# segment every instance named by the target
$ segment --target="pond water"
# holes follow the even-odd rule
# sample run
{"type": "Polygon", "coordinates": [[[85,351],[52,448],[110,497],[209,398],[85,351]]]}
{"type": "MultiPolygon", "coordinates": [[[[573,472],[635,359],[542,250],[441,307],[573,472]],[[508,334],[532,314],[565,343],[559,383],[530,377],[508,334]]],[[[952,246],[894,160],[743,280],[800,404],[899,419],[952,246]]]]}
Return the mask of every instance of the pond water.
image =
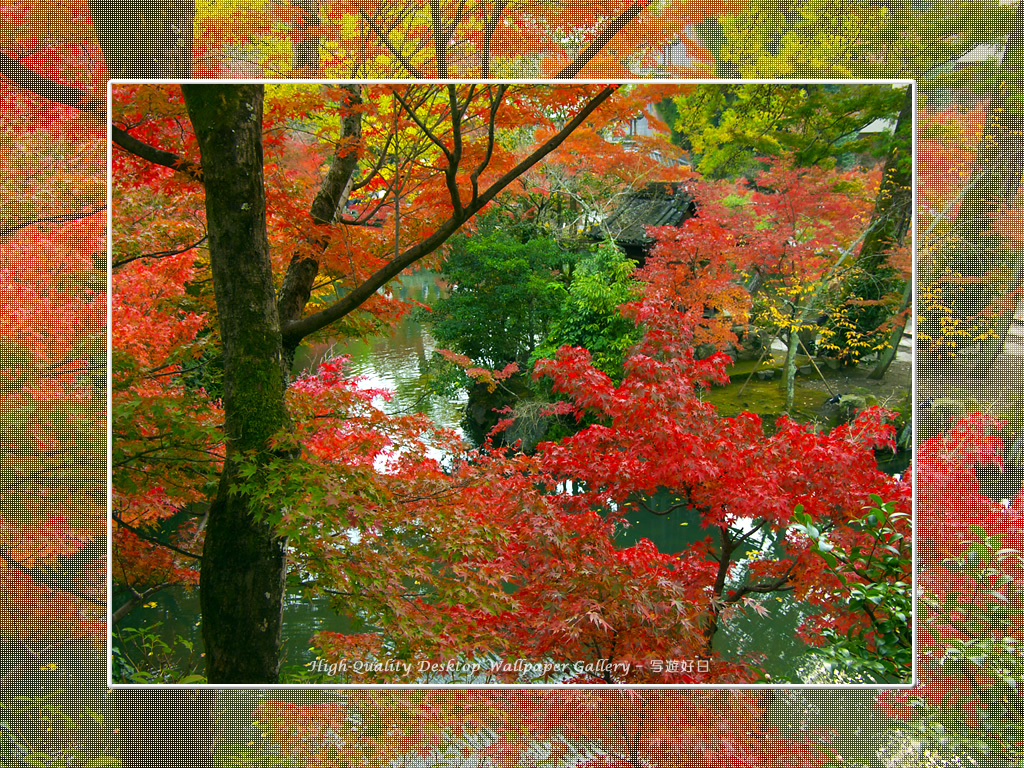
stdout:
{"type": "MultiPolygon", "coordinates": [[[[296,356],[296,372],[309,369],[328,356],[349,355],[351,372],[365,377],[367,387],[392,389],[394,397],[385,407],[392,413],[422,411],[443,426],[459,430],[467,400],[432,397],[426,366],[436,345],[426,328],[414,316],[406,317],[390,336],[340,343],[326,343],[300,349],[296,356]]],[[[716,647],[725,657],[756,653],[764,654],[767,671],[776,679],[794,675],[807,660],[802,643],[794,639],[795,629],[804,616],[805,608],[785,595],[764,598],[769,617],[739,617],[723,625],[716,638],[716,647]]],[[[190,652],[178,645],[177,658],[201,670],[202,642],[197,618],[199,614],[198,593],[171,588],[157,595],[148,607],[140,607],[117,626],[120,631],[159,624],[155,632],[173,647],[176,636],[185,639],[192,648],[190,652]]],[[[285,667],[306,665],[315,658],[308,646],[309,636],[318,631],[349,632],[350,622],[332,611],[326,598],[312,600],[288,594],[285,607],[284,638],[285,667]]],[[[663,552],[678,552],[706,535],[694,511],[678,510],[663,516],[639,515],[620,539],[625,546],[643,537],[651,540],[663,552]]],[[[728,387],[714,390],[709,399],[721,401],[721,411],[730,415],[741,410],[762,410],[767,421],[782,410],[779,382],[746,381],[743,375],[728,387]]],[[[405,278],[397,290],[402,298],[428,303],[440,296],[445,286],[430,272],[417,272],[405,278]]],[[[829,395],[799,387],[797,405],[805,416],[814,412],[829,395]]],[[[125,649],[136,656],[143,652],[130,643],[125,649]]]]}
{"type": "MultiPolygon", "coordinates": [[[[159,649],[154,653],[156,664],[171,664],[188,672],[204,673],[203,644],[199,622],[200,610],[198,590],[189,590],[179,587],[173,587],[157,592],[147,604],[136,609],[115,627],[115,637],[120,633],[123,652],[138,666],[154,663],[153,657],[146,658],[151,649],[144,648],[142,643],[131,637],[134,630],[145,629],[160,640],[170,651],[165,657],[159,649]]],[[[352,630],[351,621],[332,612],[326,599],[306,599],[296,594],[286,594],[282,634],[283,668],[303,666],[316,656],[309,649],[310,636],[319,631],[346,633],[352,630]]],[[[115,594],[115,604],[120,598],[115,594]]]]}
{"type": "MultiPolygon", "coordinates": [[[[423,412],[441,426],[459,430],[466,401],[465,397],[441,398],[432,395],[427,369],[431,354],[438,347],[427,328],[411,313],[401,320],[390,335],[302,346],[296,353],[293,374],[312,370],[326,358],[342,355],[350,356],[349,371],[364,378],[366,387],[387,389],[393,393],[393,399],[383,407],[391,414],[423,412]]],[[[442,296],[447,288],[436,274],[428,271],[418,271],[404,277],[394,290],[398,298],[429,304],[442,296]]]]}

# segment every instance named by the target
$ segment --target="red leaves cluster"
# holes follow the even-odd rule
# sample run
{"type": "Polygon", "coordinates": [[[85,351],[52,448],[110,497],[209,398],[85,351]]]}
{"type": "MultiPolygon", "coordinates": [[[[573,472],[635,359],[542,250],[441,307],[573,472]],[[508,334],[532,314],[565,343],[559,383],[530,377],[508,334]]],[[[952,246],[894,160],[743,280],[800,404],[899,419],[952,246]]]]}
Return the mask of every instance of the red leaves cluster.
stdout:
{"type": "Polygon", "coordinates": [[[0,633],[6,641],[20,641],[34,647],[43,643],[65,642],[72,639],[85,637],[97,642],[102,639],[105,625],[101,609],[84,610],[80,601],[71,594],[45,585],[31,575],[15,569],[4,569],[0,574],[0,633]]]}
{"type": "MultiPolygon", "coordinates": [[[[196,518],[179,519],[182,508],[205,501],[209,484],[219,467],[223,450],[219,433],[222,416],[220,407],[199,385],[186,386],[186,376],[209,372],[213,353],[211,331],[212,297],[196,288],[204,283],[204,261],[198,249],[188,247],[201,239],[191,206],[201,206],[193,188],[180,180],[164,179],[164,187],[155,192],[125,184],[120,187],[113,227],[122,237],[113,251],[111,329],[115,352],[112,364],[113,471],[114,558],[112,564],[115,583],[141,594],[148,589],[169,584],[192,586],[198,584],[198,557],[203,545],[196,518]],[[163,216],[145,215],[146,207],[164,201],[163,216]],[[140,230],[131,223],[141,216],[150,224],[140,230]],[[171,550],[159,543],[161,537],[181,551],[171,550]],[[165,530],[175,518],[177,530],[165,530]]],[[[165,100],[162,115],[171,109],[165,100]]]]}
{"type": "MultiPolygon", "coordinates": [[[[738,536],[746,524],[784,533],[796,506],[840,528],[869,504],[871,494],[902,498],[906,489],[876,469],[872,448],[891,445],[894,436],[883,411],[869,410],[849,425],[825,434],[783,418],[769,435],[754,414],[725,419],[700,397],[704,388],[725,381],[725,355],[695,361],[686,330],[665,322],[626,363],[620,385],[592,366],[586,350],[566,348],[537,368],[567,400],[553,409],[587,417],[591,425],[559,443],[541,444],[534,458],[479,451],[466,454],[417,417],[389,418],[372,406],[375,393],[360,391],[335,361],[297,382],[288,395],[310,474],[298,484],[310,494],[307,503],[293,497],[285,523],[293,537],[298,568],[319,574],[324,584],[348,596],[347,607],[360,605],[413,662],[442,662],[457,658],[480,663],[481,673],[497,680],[541,679],[586,682],[693,682],[749,680],[754,670],[717,659],[705,666],[654,667],[652,659],[710,660],[705,629],[734,595],[720,590],[715,546],[710,539],[680,553],[662,553],[644,539],[629,547],[617,542],[629,504],[667,488],[699,512],[708,533],[738,536]],[[442,438],[453,461],[447,468],[428,458],[430,441],[442,438]],[[526,668],[487,668],[487,656],[526,661],[526,668]],[[345,529],[359,531],[356,538],[345,542],[345,529]]],[[[787,541],[788,559],[754,558],[747,564],[752,578],[787,585],[809,600],[833,584],[800,541],[787,541]]],[[[341,659],[357,639],[323,635],[316,641],[327,659],[341,659]]]]}
{"type": "Polygon", "coordinates": [[[690,345],[709,345],[718,351],[737,340],[735,329],[745,327],[755,309],[763,327],[801,328],[808,324],[802,313],[823,310],[818,290],[830,281],[845,252],[865,230],[876,177],[859,172],[837,173],[818,168],[797,168],[785,160],[758,175],[756,182],[702,182],[691,187],[699,213],[679,227],[651,228],[658,242],[639,275],[646,285],[644,300],[624,310],[648,328],[648,341],[664,344],[669,338],[690,345]]]}
{"type": "MultiPolygon", "coordinates": [[[[515,589],[516,610],[488,622],[504,641],[503,658],[530,660],[535,670],[534,679],[579,682],[698,682],[705,678],[692,664],[661,675],[650,669],[649,659],[696,659],[701,653],[699,611],[691,597],[705,582],[709,565],[661,553],[646,539],[626,548],[614,542],[615,524],[595,512],[567,513],[541,508],[523,520],[504,556],[515,589]]],[[[497,673],[497,681],[514,681],[522,676],[497,673]]]]}
{"type": "Polygon", "coordinates": [[[777,525],[786,524],[796,504],[803,504],[813,515],[840,515],[859,510],[871,493],[887,487],[886,477],[876,470],[871,449],[893,443],[893,430],[880,411],[868,411],[852,424],[824,435],[784,417],[777,422],[774,433],[766,436],[759,418],[748,412],[733,418],[719,417],[714,407],[699,398],[700,387],[724,378],[724,356],[694,362],[691,355],[664,361],[641,355],[627,361],[625,378],[619,387],[591,366],[585,350],[562,349],[555,361],[543,361],[536,370],[552,377],[555,391],[570,394],[578,415],[587,410],[600,421],[559,444],[541,445],[547,468],[555,477],[582,481],[585,489],[566,502],[572,509],[625,504],[633,494],[653,494],[658,487],[670,488],[704,511],[704,526],[731,525],[740,519],[767,518],[777,525]]]}
{"type": "Polygon", "coordinates": [[[509,378],[519,370],[517,363],[513,362],[506,365],[500,370],[492,370],[472,365],[472,361],[467,356],[444,349],[439,349],[437,353],[447,360],[462,368],[467,376],[476,381],[485,384],[490,392],[494,391],[499,383],[509,378]]]}
{"type": "Polygon", "coordinates": [[[331,766],[343,761],[366,764],[385,764],[406,755],[453,760],[485,760],[497,765],[534,764],[539,753],[553,762],[593,767],[643,765],[682,768],[791,768],[823,765],[826,756],[819,749],[777,736],[763,724],[762,708],[750,691],[531,688],[495,689],[472,688],[436,690],[379,690],[347,691],[343,702],[307,705],[265,701],[256,712],[258,725],[288,754],[308,766],[331,766]]]}
{"type": "Polygon", "coordinates": [[[878,698],[878,706],[890,715],[906,721],[929,720],[966,734],[965,742],[971,750],[979,739],[986,739],[990,751],[1006,749],[1011,756],[1020,748],[1011,725],[1015,681],[1020,675],[1019,649],[1015,645],[1020,625],[1020,597],[1024,588],[1024,493],[1007,500],[993,500],[982,494],[977,472],[984,468],[1003,468],[1003,443],[998,433],[1006,423],[987,414],[973,413],[959,420],[950,430],[922,442],[916,454],[918,561],[924,565],[919,576],[921,598],[918,603],[918,685],[911,691],[891,692],[878,698]]]}
{"type": "MultiPolygon", "coordinates": [[[[533,668],[498,668],[491,673],[498,680],[540,679],[597,682],[688,682],[749,679],[751,671],[716,659],[713,666],[655,669],[651,659],[708,659],[704,627],[724,594],[713,594],[718,568],[713,548],[703,543],[681,553],[662,553],[646,539],[625,547],[616,541],[629,501],[667,487],[700,511],[708,530],[737,528],[744,520],[763,521],[773,530],[785,530],[798,503],[818,518],[843,522],[862,510],[872,492],[891,496],[902,492],[875,467],[871,448],[892,442],[891,429],[880,412],[869,411],[848,427],[824,435],[785,419],[767,436],[755,415],[724,419],[698,397],[700,388],[723,377],[721,358],[694,362],[692,355],[661,360],[639,354],[628,362],[623,383],[617,386],[591,366],[584,350],[563,349],[555,360],[542,363],[538,371],[552,377],[556,391],[571,395],[571,408],[597,422],[558,444],[542,444],[535,459],[477,452],[445,472],[420,458],[423,446],[392,464],[387,476],[347,472],[344,482],[329,481],[328,507],[301,515],[303,562],[334,577],[347,594],[361,594],[363,606],[378,606],[416,660],[479,659],[481,654],[527,661],[533,668]],[[325,532],[345,525],[357,527],[361,535],[338,570],[337,536],[325,532]],[[410,521],[435,544],[408,550],[398,534],[410,521]],[[383,557],[401,578],[373,570],[383,557]],[[410,601],[408,581],[425,588],[410,601]]],[[[826,583],[798,541],[791,543],[791,562],[753,561],[750,572],[760,579],[792,579],[803,597],[826,583]]],[[[334,467],[359,465],[351,445],[328,462],[334,467]]],[[[320,637],[321,648],[332,659],[351,644],[320,637]]]]}
{"type": "MultiPolygon", "coordinates": [[[[1,464],[4,468],[0,491],[0,639],[14,652],[84,635],[101,640],[104,589],[101,550],[85,546],[102,538],[105,527],[102,472],[102,440],[96,438],[104,433],[103,332],[106,307],[103,268],[104,131],[72,109],[29,92],[8,76],[0,79],[0,96],[5,140],[0,150],[0,361],[1,464]]],[[[21,72],[22,66],[63,83],[92,85],[96,47],[77,38],[88,12],[83,2],[56,5],[6,4],[4,10],[5,71],[21,72]]],[[[5,664],[5,686],[16,680],[17,664],[5,664]]]]}
{"type": "MultiPolygon", "coordinates": [[[[980,525],[987,531],[1002,531],[1014,538],[1019,528],[1006,525],[1024,504],[1024,500],[1019,496],[1007,507],[986,497],[981,491],[977,475],[978,467],[992,466],[1003,470],[1003,442],[997,432],[1006,423],[992,416],[976,413],[961,420],[949,431],[928,440],[919,448],[916,465],[919,511],[918,546],[937,560],[960,555],[963,542],[970,538],[970,525],[980,525]]],[[[1017,541],[1009,546],[1018,546],[1024,542],[1017,541]]]]}

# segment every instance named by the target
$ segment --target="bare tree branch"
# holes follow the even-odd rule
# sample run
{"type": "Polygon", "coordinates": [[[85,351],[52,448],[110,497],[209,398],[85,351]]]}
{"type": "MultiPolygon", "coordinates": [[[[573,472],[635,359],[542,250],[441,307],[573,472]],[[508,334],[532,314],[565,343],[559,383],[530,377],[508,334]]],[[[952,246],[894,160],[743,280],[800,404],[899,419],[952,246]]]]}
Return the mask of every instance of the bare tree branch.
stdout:
{"type": "Polygon", "coordinates": [[[150,258],[155,259],[159,259],[166,258],[185,253],[196,248],[207,240],[209,236],[205,235],[197,241],[178,249],[154,252],[141,254],[114,261],[112,267],[116,269],[137,260],[150,258]]]}
{"type": "Polygon", "coordinates": [[[0,53],[0,72],[18,86],[53,102],[84,111],[100,114],[105,113],[105,104],[103,98],[80,88],[60,83],[37,73],[6,54],[0,53]]]}
{"type": "Polygon", "coordinates": [[[162,583],[155,586],[151,587],[140,593],[133,588],[129,587],[131,594],[127,601],[116,609],[111,616],[111,624],[115,625],[137,607],[154,594],[172,585],[171,583],[162,583]]]}
{"type": "MultiPolygon", "coordinates": [[[[67,566],[59,569],[42,566],[28,567],[10,556],[5,548],[0,548],[0,558],[8,567],[29,577],[34,581],[52,591],[68,594],[84,602],[100,606],[106,606],[106,601],[84,593],[67,584],[60,583],[67,580],[67,571],[71,569],[73,562],[79,562],[94,554],[94,559],[101,557],[100,547],[90,541],[82,551],[65,559],[67,566]],[[82,555],[83,550],[87,554],[82,555]]],[[[105,536],[94,541],[101,542],[105,551],[105,536]]]]}
{"type": "Polygon", "coordinates": [[[382,29],[379,24],[360,7],[358,10],[361,17],[366,21],[370,28],[387,49],[402,65],[413,77],[422,79],[426,77],[424,73],[412,63],[410,59],[396,49],[390,40],[387,32],[382,29]]]}
{"type": "MultiPolygon", "coordinates": [[[[449,164],[445,172],[446,184],[453,207],[455,217],[460,217],[463,212],[463,206],[457,180],[457,175],[463,154],[462,121],[464,108],[460,109],[457,96],[457,91],[454,85],[447,86],[452,134],[452,150],[449,156],[449,164]]],[[[468,106],[470,96],[467,98],[466,106],[468,106]]]]}
{"type": "Polygon", "coordinates": [[[496,139],[496,125],[497,115],[505,93],[507,89],[507,85],[499,85],[495,91],[488,90],[490,95],[491,105],[488,120],[488,129],[487,148],[483,158],[480,163],[470,176],[472,191],[472,199],[476,199],[478,195],[478,183],[479,177],[489,164],[492,157],[496,139]]]}
{"type": "Polygon", "coordinates": [[[380,288],[408,267],[438,248],[467,221],[516,179],[553,151],[581,125],[589,118],[592,113],[614,93],[615,86],[606,86],[590,99],[572,120],[519,163],[503,175],[461,211],[458,216],[454,215],[441,224],[434,233],[407,249],[340,300],[320,311],[296,321],[283,324],[282,333],[286,347],[327,326],[358,308],[380,288]]]}
{"type": "Polygon", "coordinates": [[[197,560],[202,560],[202,555],[185,550],[166,542],[161,541],[155,537],[145,533],[138,528],[127,523],[116,513],[112,513],[112,518],[119,526],[124,528],[132,533],[140,539],[156,546],[162,547],[183,556],[197,560]]]}
{"type": "MultiPolygon", "coordinates": [[[[103,98],[77,87],[60,83],[37,73],[5,54],[0,53],[0,73],[22,88],[59,104],[95,114],[105,114],[105,105],[103,98]]],[[[122,129],[112,125],[112,141],[123,149],[150,162],[180,171],[198,181],[202,181],[202,169],[200,165],[187,160],[171,152],[153,147],[137,139],[122,129]]]]}
{"type": "Polygon", "coordinates": [[[610,21],[602,33],[596,38],[569,64],[556,74],[556,78],[572,79],[577,77],[582,69],[602,50],[607,46],[614,36],[648,7],[648,0],[638,0],[626,8],[614,19],[610,21]]]}
{"type": "Polygon", "coordinates": [[[94,215],[106,209],[105,204],[92,209],[76,214],[56,215],[46,216],[24,221],[0,229],[0,239],[8,237],[25,228],[39,224],[48,223],[56,224],[67,223],[84,219],[94,215]]]}
{"type": "Polygon", "coordinates": [[[203,175],[201,165],[188,160],[174,153],[154,147],[132,136],[126,131],[112,125],[112,139],[114,143],[126,151],[152,163],[180,171],[196,181],[202,181],[203,175]]]}
{"type": "Polygon", "coordinates": [[[491,78],[490,69],[490,50],[494,35],[502,13],[507,5],[508,0],[497,0],[492,15],[486,19],[483,37],[481,68],[481,76],[486,79],[491,78]]]}

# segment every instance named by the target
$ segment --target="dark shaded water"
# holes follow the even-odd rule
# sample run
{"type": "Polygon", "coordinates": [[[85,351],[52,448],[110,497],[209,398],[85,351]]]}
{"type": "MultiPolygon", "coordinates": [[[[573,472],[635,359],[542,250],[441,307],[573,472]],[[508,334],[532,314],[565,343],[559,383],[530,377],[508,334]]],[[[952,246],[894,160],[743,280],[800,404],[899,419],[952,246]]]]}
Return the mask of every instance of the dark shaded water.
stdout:
{"type": "MultiPolygon", "coordinates": [[[[145,605],[139,607],[117,625],[114,636],[121,632],[125,641],[122,645],[123,652],[140,668],[155,664],[167,669],[169,664],[188,672],[203,673],[203,646],[199,621],[200,611],[198,590],[187,590],[177,586],[160,591],[145,605]],[[152,656],[147,656],[151,649],[123,633],[146,628],[172,650],[169,656],[164,656],[159,648],[152,656]]],[[[283,667],[304,666],[316,657],[309,649],[310,638],[315,632],[324,631],[344,633],[351,630],[350,620],[333,613],[325,599],[308,600],[290,593],[286,598],[282,633],[283,667]]]]}

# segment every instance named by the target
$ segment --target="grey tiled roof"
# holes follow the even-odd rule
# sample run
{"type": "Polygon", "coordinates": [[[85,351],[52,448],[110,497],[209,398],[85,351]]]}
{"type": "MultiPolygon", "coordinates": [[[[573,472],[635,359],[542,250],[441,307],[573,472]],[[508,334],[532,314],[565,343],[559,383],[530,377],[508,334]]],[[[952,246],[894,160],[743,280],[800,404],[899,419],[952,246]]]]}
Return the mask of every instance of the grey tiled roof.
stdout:
{"type": "Polygon", "coordinates": [[[651,226],[677,226],[693,215],[693,198],[681,182],[656,182],[647,184],[643,188],[624,197],[620,205],[606,219],[603,227],[595,228],[594,236],[601,237],[606,230],[618,244],[645,245],[654,241],[645,231],[651,226]]]}

